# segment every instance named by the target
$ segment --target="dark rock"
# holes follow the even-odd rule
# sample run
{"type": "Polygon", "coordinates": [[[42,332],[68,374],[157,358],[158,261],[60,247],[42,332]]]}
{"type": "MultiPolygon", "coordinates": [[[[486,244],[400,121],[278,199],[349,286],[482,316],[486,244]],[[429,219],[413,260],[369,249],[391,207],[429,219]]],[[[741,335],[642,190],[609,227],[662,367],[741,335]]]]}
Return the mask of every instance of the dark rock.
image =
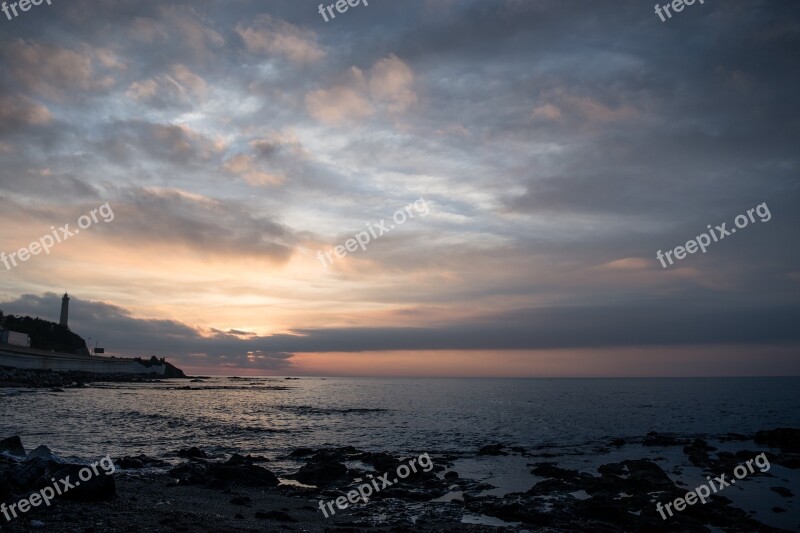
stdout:
{"type": "Polygon", "coordinates": [[[576,480],[580,478],[579,471],[563,469],[552,463],[536,463],[534,468],[531,473],[538,476],[552,478],[562,480],[576,480]]]}
{"type": "Polygon", "coordinates": [[[643,442],[643,446],[675,446],[688,444],[688,440],[684,439],[678,439],[672,436],[659,434],[655,432],[649,432],[643,442]]]}
{"type": "Polygon", "coordinates": [[[757,432],[754,439],[756,443],[772,447],[776,447],[785,452],[800,453],[800,429],[796,428],[778,428],[773,430],[766,430],[757,432]]]}
{"type": "Polygon", "coordinates": [[[444,474],[444,479],[450,481],[451,481],[455,480],[459,478],[459,474],[457,472],[453,471],[449,471],[444,474]]]}
{"type": "Polygon", "coordinates": [[[39,459],[33,459],[33,460],[22,463],[10,469],[7,473],[7,478],[12,485],[22,491],[36,490],[49,484],[51,469],[46,461],[39,459]]]}
{"type": "Polygon", "coordinates": [[[115,465],[122,469],[139,469],[149,467],[162,467],[167,466],[167,463],[158,459],[151,458],[143,454],[136,456],[125,456],[115,460],[115,465]]]}
{"type": "Polygon", "coordinates": [[[504,456],[509,454],[504,451],[505,446],[502,444],[484,445],[478,452],[478,456],[504,456]]]}
{"type": "Polygon", "coordinates": [[[69,482],[76,486],[70,489],[62,495],[63,499],[85,502],[104,501],[112,499],[116,496],[116,484],[112,475],[108,475],[102,470],[98,470],[99,474],[95,475],[93,471],[88,467],[80,465],[59,465],[52,476],[57,480],[66,479],[69,475],[69,482]],[[85,469],[89,470],[92,474],[90,478],[86,480],[80,480],[79,475],[80,471],[85,469]]]}
{"type": "Polygon", "coordinates": [[[683,451],[689,458],[690,462],[694,465],[701,468],[707,468],[711,466],[711,461],[708,453],[717,449],[709,445],[703,439],[695,439],[691,444],[684,446],[683,451]]]}
{"type": "Polygon", "coordinates": [[[551,514],[537,508],[528,501],[517,498],[509,494],[506,498],[500,499],[486,499],[479,502],[474,502],[470,505],[470,509],[486,515],[495,517],[508,522],[520,522],[540,526],[548,526],[551,522],[553,518],[551,514]]]}
{"type": "Polygon", "coordinates": [[[65,461],[57,455],[50,450],[47,446],[41,445],[33,450],[27,454],[26,460],[30,461],[31,460],[37,458],[41,459],[45,461],[54,463],[63,464],[65,461]]]}
{"type": "Polygon", "coordinates": [[[37,491],[52,485],[55,478],[58,488],[64,493],[58,497],[65,499],[88,502],[109,500],[116,495],[116,486],[113,476],[107,475],[101,469],[97,475],[88,467],[83,465],[61,464],[36,457],[28,461],[13,466],[6,474],[10,487],[17,493],[23,493],[37,491]],[[80,479],[80,472],[84,470],[84,480],[80,479]]]}
{"type": "Polygon", "coordinates": [[[241,496],[239,497],[235,497],[230,500],[229,503],[239,506],[248,506],[252,503],[251,498],[245,496],[241,496]]]}
{"type": "MultiPolygon", "coordinates": [[[[72,388],[84,388],[87,383],[98,382],[124,382],[128,383],[145,382],[159,382],[155,375],[139,374],[104,374],[76,371],[61,372],[49,370],[2,368],[0,372],[0,382],[12,383],[20,387],[43,388],[50,389],[55,392],[64,392],[59,389],[72,388]]],[[[166,371],[171,371],[174,367],[166,362],[166,371]]],[[[179,376],[166,376],[170,377],[181,377],[179,376]]]]}
{"type": "Polygon", "coordinates": [[[780,513],[787,512],[787,510],[776,506],[777,507],[773,507],[772,510],[775,513],[780,513]]]}
{"type": "Polygon", "coordinates": [[[254,456],[250,455],[245,456],[235,453],[224,463],[227,466],[238,466],[251,465],[257,462],[271,462],[268,458],[258,456],[254,456]]]}
{"type": "Polygon", "coordinates": [[[772,464],[777,464],[790,469],[800,469],[800,453],[782,453],[776,456],[766,453],[771,465],[772,464]]]}
{"type": "Polygon", "coordinates": [[[781,487],[777,486],[775,487],[771,487],[770,490],[784,497],[789,498],[793,497],[794,496],[793,492],[789,489],[785,487],[781,487]]]}
{"type": "Polygon", "coordinates": [[[615,524],[620,525],[624,524],[630,520],[627,510],[616,504],[613,498],[607,495],[600,495],[581,501],[576,501],[575,506],[576,510],[583,516],[592,519],[615,524]]]}
{"type": "MultiPolygon", "coordinates": [[[[713,464],[713,470],[718,471],[725,471],[732,470],[741,463],[744,463],[758,454],[758,452],[742,450],[735,453],[727,452],[717,452],[717,459],[713,464]]],[[[757,468],[755,473],[750,475],[756,475],[759,473],[757,468]]]]}
{"type": "Polygon", "coordinates": [[[250,464],[238,466],[217,463],[211,464],[201,462],[191,461],[173,468],[169,471],[170,475],[178,479],[180,485],[204,485],[209,488],[220,490],[226,489],[233,483],[250,487],[276,487],[279,483],[278,478],[270,471],[262,467],[250,464]]]}
{"type": "Polygon", "coordinates": [[[641,459],[637,460],[628,460],[621,463],[628,471],[628,476],[625,482],[625,488],[631,491],[639,491],[644,493],[657,490],[668,491],[675,490],[675,484],[659,465],[647,459],[641,459]]]}
{"type": "Polygon", "coordinates": [[[425,502],[445,494],[447,490],[433,490],[416,487],[410,487],[406,486],[394,485],[373,496],[373,498],[393,498],[408,501],[425,502]]]}
{"type": "Polygon", "coordinates": [[[13,436],[0,440],[0,453],[5,453],[9,455],[22,458],[26,457],[26,452],[19,437],[17,436],[13,436]]]}
{"type": "Polygon", "coordinates": [[[400,462],[396,457],[388,453],[382,452],[377,453],[371,452],[365,452],[356,457],[361,461],[374,467],[377,472],[388,472],[396,469],[400,462]]]}
{"type": "Polygon", "coordinates": [[[317,451],[308,462],[343,462],[350,459],[356,458],[359,456],[363,456],[363,453],[351,446],[337,448],[325,449],[317,451]]]}
{"type": "Polygon", "coordinates": [[[736,441],[743,441],[750,440],[751,437],[742,434],[729,432],[719,438],[719,440],[723,442],[736,441]]]}
{"type": "Polygon", "coordinates": [[[315,450],[308,448],[297,448],[289,454],[289,457],[306,457],[314,454],[315,450]]]}
{"type": "Polygon", "coordinates": [[[213,490],[218,490],[225,494],[230,494],[230,483],[222,479],[215,478],[207,481],[205,484],[206,487],[213,490]]]}
{"type": "Polygon", "coordinates": [[[170,475],[178,480],[179,484],[192,485],[204,485],[208,480],[207,467],[205,464],[193,462],[187,462],[172,468],[169,472],[170,475]]]}
{"type": "Polygon", "coordinates": [[[548,479],[537,483],[525,494],[541,496],[549,496],[553,494],[564,494],[573,492],[580,490],[581,486],[574,481],[568,481],[556,479],[548,479]]]}
{"type": "MultiPolygon", "coordinates": [[[[740,509],[731,506],[732,501],[718,494],[704,505],[690,506],[664,521],[656,510],[655,502],[669,502],[685,495],[688,489],[677,487],[659,465],[647,459],[638,459],[603,465],[598,468],[599,477],[586,473],[560,468],[551,463],[537,463],[533,473],[550,477],[536,485],[526,493],[512,493],[500,498],[492,496],[476,496],[464,491],[464,508],[470,512],[483,514],[511,522],[523,522],[531,530],[554,531],[595,531],[607,533],[619,533],[624,531],[683,532],[707,532],[710,528],[735,531],[777,531],[756,521],[740,509]],[[571,493],[584,489],[590,498],[579,498],[571,493]]],[[[696,449],[703,449],[702,443],[694,443],[696,449]]]]}
{"type": "Polygon", "coordinates": [[[297,522],[297,520],[292,517],[287,513],[283,511],[272,511],[264,512],[260,511],[255,513],[255,518],[263,520],[273,520],[283,522],[297,522]]]}
{"type": "Polygon", "coordinates": [[[192,447],[188,448],[184,448],[178,451],[177,454],[179,457],[193,459],[206,459],[209,457],[206,452],[196,447],[192,447]]]}
{"type": "Polygon", "coordinates": [[[8,501],[13,493],[13,489],[3,470],[0,470],[0,502],[8,501]]]}
{"type": "Polygon", "coordinates": [[[216,464],[208,466],[208,474],[212,477],[216,479],[228,482],[233,482],[242,486],[257,487],[275,487],[279,485],[279,480],[273,473],[262,467],[254,465],[235,466],[221,465],[216,464]]]}
{"type": "Polygon", "coordinates": [[[224,463],[227,466],[239,466],[243,465],[252,464],[252,461],[248,461],[245,457],[239,454],[235,453],[224,463]]]}
{"type": "Polygon", "coordinates": [[[328,485],[344,478],[347,473],[347,469],[345,465],[334,461],[328,461],[324,462],[310,462],[303,466],[293,477],[301,483],[315,485],[328,485]]]}

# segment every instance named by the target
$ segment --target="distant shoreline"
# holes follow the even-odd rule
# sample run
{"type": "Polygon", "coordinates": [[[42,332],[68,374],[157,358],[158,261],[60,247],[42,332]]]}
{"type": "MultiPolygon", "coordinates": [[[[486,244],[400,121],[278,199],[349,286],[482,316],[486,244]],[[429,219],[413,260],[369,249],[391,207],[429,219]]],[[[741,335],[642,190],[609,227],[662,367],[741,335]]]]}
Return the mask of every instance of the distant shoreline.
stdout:
{"type": "Polygon", "coordinates": [[[132,374],[98,373],[79,371],[63,371],[28,369],[21,369],[9,367],[0,367],[0,388],[41,388],[60,389],[82,387],[95,382],[132,382],[159,381],[171,379],[187,379],[187,377],[166,377],[162,375],[150,374],[132,374]]]}

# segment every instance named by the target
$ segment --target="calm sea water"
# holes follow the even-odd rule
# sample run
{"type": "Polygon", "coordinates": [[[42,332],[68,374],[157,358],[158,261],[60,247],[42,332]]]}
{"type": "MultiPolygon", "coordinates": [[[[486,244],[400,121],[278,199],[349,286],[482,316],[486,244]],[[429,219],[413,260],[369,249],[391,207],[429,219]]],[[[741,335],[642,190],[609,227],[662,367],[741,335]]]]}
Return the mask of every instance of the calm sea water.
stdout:
{"type": "Polygon", "coordinates": [[[192,444],[213,452],[237,452],[280,456],[297,447],[354,446],[361,449],[401,452],[474,452],[481,446],[496,442],[528,448],[538,447],[591,446],[619,437],[641,437],[649,431],[712,436],[729,432],[743,433],[783,426],[800,427],[800,378],[654,379],[438,379],[304,378],[295,381],[276,378],[211,378],[200,384],[183,381],[142,384],[105,384],[63,392],[0,390],[0,437],[19,435],[28,449],[44,443],[62,455],[92,458],[110,453],[113,457],[142,453],[157,457],[192,444]],[[178,390],[188,384],[192,390],[178,390]]]}

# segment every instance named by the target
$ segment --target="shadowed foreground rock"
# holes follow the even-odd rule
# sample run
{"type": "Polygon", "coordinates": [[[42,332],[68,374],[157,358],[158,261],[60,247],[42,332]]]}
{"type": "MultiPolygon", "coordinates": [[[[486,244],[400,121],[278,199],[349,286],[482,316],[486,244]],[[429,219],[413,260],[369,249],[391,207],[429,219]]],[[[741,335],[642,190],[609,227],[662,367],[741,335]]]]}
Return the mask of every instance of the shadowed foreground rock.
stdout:
{"type": "MultiPolygon", "coordinates": [[[[307,486],[281,482],[273,472],[256,464],[274,462],[266,457],[214,454],[192,446],[164,455],[172,461],[179,457],[180,465],[169,467],[163,461],[141,455],[121,459],[132,470],[117,478],[118,497],[102,501],[115,491],[99,485],[85,494],[74,493],[92,504],[60,500],[50,508],[38,507],[19,520],[3,525],[3,531],[29,532],[34,520],[46,523],[47,531],[70,533],[90,527],[95,531],[268,531],[291,530],[318,533],[340,531],[471,533],[490,530],[486,525],[465,523],[466,517],[503,520],[490,531],[505,533],[516,531],[602,531],[609,532],[648,531],[745,531],[776,532],[781,530],[763,524],[732,504],[723,492],[704,504],[691,506],[664,519],[656,509],[656,502],[666,503],[686,495],[688,488],[677,486],[655,459],[635,458],[608,463],[588,471],[567,469],[550,460],[553,455],[491,443],[480,453],[431,453],[431,466],[397,480],[398,465],[407,465],[413,457],[346,447],[297,450],[283,457],[296,466],[280,473],[282,478],[295,479],[307,486]],[[487,464],[504,460],[503,454],[534,458],[522,476],[535,475],[528,490],[495,497],[492,486],[454,471],[462,459],[476,459],[487,464]],[[323,517],[320,504],[346,498],[367,480],[376,481],[385,476],[391,483],[362,500],[323,517]]],[[[45,460],[49,451],[42,447],[35,458],[22,458],[24,450],[16,439],[0,441],[7,455],[13,450],[17,456],[0,458],[0,496],[19,495],[21,486],[36,486],[48,475],[75,475],[78,467],[45,460]]],[[[714,475],[757,453],[751,450],[720,451],[697,437],[658,438],[659,444],[641,442],[658,436],[650,434],[629,447],[632,455],[656,445],[670,448],[683,445],[686,462],[714,475]]],[[[791,449],[794,433],[781,430],[776,433],[762,432],[776,452],[765,452],[771,459],[779,457],[779,444],[791,449]]],[[[795,492],[775,485],[770,492],[789,501],[795,492]]],[[[775,513],[783,512],[788,505],[771,509],[775,513]]],[[[750,474],[769,477],[768,472],[750,474]]]]}
{"type": "Polygon", "coordinates": [[[48,487],[57,486],[63,494],[56,494],[55,499],[61,499],[87,502],[104,501],[114,498],[116,494],[116,487],[113,475],[108,475],[102,468],[98,468],[98,474],[93,473],[88,479],[80,480],[79,473],[87,465],[71,464],[65,463],[43,445],[27,456],[18,437],[11,437],[0,442],[0,453],[5,452],[5,455],[0,455],[0,497],[4,503],[10,504],[48,487]]]}

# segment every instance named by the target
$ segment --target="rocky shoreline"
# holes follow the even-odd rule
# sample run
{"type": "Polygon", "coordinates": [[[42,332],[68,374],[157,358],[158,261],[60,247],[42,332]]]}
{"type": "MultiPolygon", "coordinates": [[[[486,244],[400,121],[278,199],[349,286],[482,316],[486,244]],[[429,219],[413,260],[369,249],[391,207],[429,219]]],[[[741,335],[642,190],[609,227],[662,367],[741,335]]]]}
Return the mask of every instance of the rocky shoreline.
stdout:
{"type": "Polygon", "coordinates": [[[5,367],[0,367],[0,388],[16,387],[21,388],[40,388],[61,389],[82,387],[95,382],[149,382],[163,380],[164,376],[141,374],[104,374],[76,371],[61,372],[50,370],[20,369],[5,367]]]}
{"type": "MultiPolygon", "coordinates": [[[[765,525],[735,506],[723,493],[663,521],[653,503],[670,501],[686,494],[655,461],[641,457],[603,464],[592,473],[564,468],[552,460],[542,461],[542,452],[493,444],[476,451],[475,457],[519,456],[528,463],[531,489],[497,496],[487,494],[490,484],[465,477],[453,468],[460,455],[433,452],[430,471],[420,470],[372,495],[366,504],[360,502],[327,518],[320,512],[320,503],[345,497],[362,483],[395,471],[410,458],[389,453],[364,451],[354,448],[297,449],[285,457],[273,458],[235,454],[216,455],[196,447],[180,449],[159,458],[140,456],[114,458],[116,473],[108,478],[102,476],[68,499],[57,498],[50,507],[41,506],[9,522],[0,516],[0,530],[18,532],[39,528],[48,531],[161,531],[468,531],[707,531],[711,528],[742,531],[786,531],[765,525]],[[300,467],[291,472],[280,472],[270,467],[277,459],[293,461],[300,467]],[[462,522],[467,514],[497,521],[496,527],[462,522]]],[[[41,488],[49,479],[74,472],[83,465],[66,463],[44,446],[27,454],[17,436],[0,441],[0,501],[10,504],[41,488]]],[[[608,444],[608,448],[659,446],[678,451],[690,463],[710,476],[726,472],[760,452],[744,448],[736,452],[720,451],[702,439],[652,434],[634,443],[618,438],[608,444]]],[[[771,449],[764,453],[771,464],[794,470],[800,469],[800,429],[781,428],[746,436],[730,436],[733,442],[750,442],[771,449]]],[[[791,489],[771,488],[789,503],[795,497],[791,489]]],[[[771,472],[757,472],[752,476],[771,478],[771,472]]]]}

